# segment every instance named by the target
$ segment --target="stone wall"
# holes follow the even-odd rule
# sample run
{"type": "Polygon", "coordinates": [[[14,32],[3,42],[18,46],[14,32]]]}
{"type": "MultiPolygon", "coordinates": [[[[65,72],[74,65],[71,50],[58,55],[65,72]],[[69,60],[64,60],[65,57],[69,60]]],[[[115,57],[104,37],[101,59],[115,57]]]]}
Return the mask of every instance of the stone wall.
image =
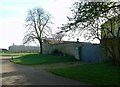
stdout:
{"type": "Polygon", "coordinates": [[[79,60],[79,47],[80,47],[85,44],[89,44],[90,43],[80,42],[67,42],[54,44],[50,44],[46,41],[44,41],[43,44],[43,53],[46,54],[51,54],[54,50],[58,50],[62,52],[63,53],[68,54],[75,57],[75,58],[79,60]]]}

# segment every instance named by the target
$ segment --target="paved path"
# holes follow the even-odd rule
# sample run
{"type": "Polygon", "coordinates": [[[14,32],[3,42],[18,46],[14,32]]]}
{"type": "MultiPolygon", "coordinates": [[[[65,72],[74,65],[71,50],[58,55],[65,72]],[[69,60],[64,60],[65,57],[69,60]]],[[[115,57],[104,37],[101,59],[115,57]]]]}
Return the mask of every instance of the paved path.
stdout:
{"type": "Polygon", "coordinates": [[[1,64],[0,62],[0,66],[2,66],[2,69],[0,74],[2,74],[2,84],[5,85],[90,85],[85,83],[84,83],[70,79],[62,77],[55,75],[52,74],[42,69],[39,69],[39,70],[33,67],[29,66],[14,64],[5,59],[4,61],[3,59],[1,64]]]}

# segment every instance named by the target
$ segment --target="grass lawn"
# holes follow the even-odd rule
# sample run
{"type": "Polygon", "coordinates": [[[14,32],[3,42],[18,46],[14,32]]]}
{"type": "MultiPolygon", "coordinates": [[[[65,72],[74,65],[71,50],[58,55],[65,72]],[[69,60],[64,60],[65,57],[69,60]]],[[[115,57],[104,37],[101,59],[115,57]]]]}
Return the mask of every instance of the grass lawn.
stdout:
{"type": "Polygon", "coordinates": [[[67,62],[72,61],[76,61],[76,59],[72,57],[66,56],[58,56],[52,55],[38,54],[29,54],[31,55],[27,55],[16,58],[12,60],[9,61],[19,64],[32,65],[41,64],[54,63],[67,62]]]}
{"type": "Polygon", "coordinates": [[[99,85],[120,85],[120,68],[116,67],[117,66],[113,66],[110,64],[106,64],[100,63],[98,64],[81,64],[74,66],[59,68],[50,69],[49,71],[57,75],[63,76],[69,78],[85,82],[94,84],[99,85]]]}
{"type": "Polygon", "coordinates": [[[16,58],[12,60],[10,60],[11,62],[19,64],[32,65],[42,64],[42,65],[47,68],[45,69],[57,75],[63,76],[69,78],[81,81],[82,83],[82,81],[88,83],[99,85],[120,85],[120,68],[117,67],[107,63],[106,64],[104,63],[93,64],[87,63],[79,63],[75,58],[66,56],[58,56],[52,55],[36,54],[29,54],[31,55],[26,55],[16,58]]]}

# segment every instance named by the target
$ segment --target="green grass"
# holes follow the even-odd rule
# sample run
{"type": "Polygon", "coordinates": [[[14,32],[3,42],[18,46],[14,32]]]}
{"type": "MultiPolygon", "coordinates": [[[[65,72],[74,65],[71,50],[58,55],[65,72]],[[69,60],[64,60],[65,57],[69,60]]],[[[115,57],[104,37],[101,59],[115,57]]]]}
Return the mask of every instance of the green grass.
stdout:
{"type": "Polygon", "coordinates": [[[11,60],[10,61],[14,63],[21,64],[32,65],[41,64],[54,63],[67,62],[72,61],[76,61],[76,59],[72,57],[64,56],[58,56],[52,55],[38,54],[31,54],[29,55],[21,56],[21,57],[11,60]]]}
{"type": "Polygon", "coordinates": [[[69,78],[81,81],[82,82],[83,82],[99,85],[120,85],[120,67],[117,67],[107,63],[108,64],[102,63],[94,64],[80,63],[76,62],[75,64],[75,62],[71,63],[71,61],[76,61],[76,59],[72,57],[64,56],[47,55],[41,54],[32,54],[28,55],[25,55],[9,61],[11,61],[11,62],[19,64],[32,65],[43,64],[41,65],[47,64],[46,69],[51,72],[57,75],[58,75],[69,78]],[[66,64],[61,64],[61,63],[65,63],[66,64]],[[52,67],[54,68],[51,68],[52,67]]]}
{"type": "Polygon", "coordinates": [[[60,68],[50,69],[49,71],[57,75],[63,76],[69,78],[85,82],[94,84],[99,85],[120,85],[120,68],[113,66],[109,64],[105,64],[102,63],[98,64],[80,64],[75,66],[67,67],[60,68]]]}

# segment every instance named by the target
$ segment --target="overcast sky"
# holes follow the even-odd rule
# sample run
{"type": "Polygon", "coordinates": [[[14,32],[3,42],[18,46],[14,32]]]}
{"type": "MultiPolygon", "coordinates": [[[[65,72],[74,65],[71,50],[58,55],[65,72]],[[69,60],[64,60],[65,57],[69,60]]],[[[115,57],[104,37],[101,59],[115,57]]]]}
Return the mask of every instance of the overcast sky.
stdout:
{"type": "MultiPolygon", "coordinates": [[[[57,31],[57,27],[61,27],[61,25],[67,22],[67,17],[65,17],[71,15],[70,7],[71,7],[74,1],[78,1],[76,0],[0,0],[0,48],[5,48],[9,49],[7,48],[14,43],[16,45],[21,45],[22,43],[23,38],[25,34],[25,30],[26,31],[24,24],[25,26],[25,19],[27,15],[28,10],[33,8],[36,7],[40,7],[44,9],[44,10],[49,12],[54,18],[53,21],[55,24],[53,28],[52,27],[53,31],[57,31]]],[[[84,41],[83,38],[84,37],[79,37],[81,41],[84,41]]],[[[72,39],[75,40],[77,39],[72,39]]],[[[67,41],[67,38],[66,39],[67,41]]]]}

